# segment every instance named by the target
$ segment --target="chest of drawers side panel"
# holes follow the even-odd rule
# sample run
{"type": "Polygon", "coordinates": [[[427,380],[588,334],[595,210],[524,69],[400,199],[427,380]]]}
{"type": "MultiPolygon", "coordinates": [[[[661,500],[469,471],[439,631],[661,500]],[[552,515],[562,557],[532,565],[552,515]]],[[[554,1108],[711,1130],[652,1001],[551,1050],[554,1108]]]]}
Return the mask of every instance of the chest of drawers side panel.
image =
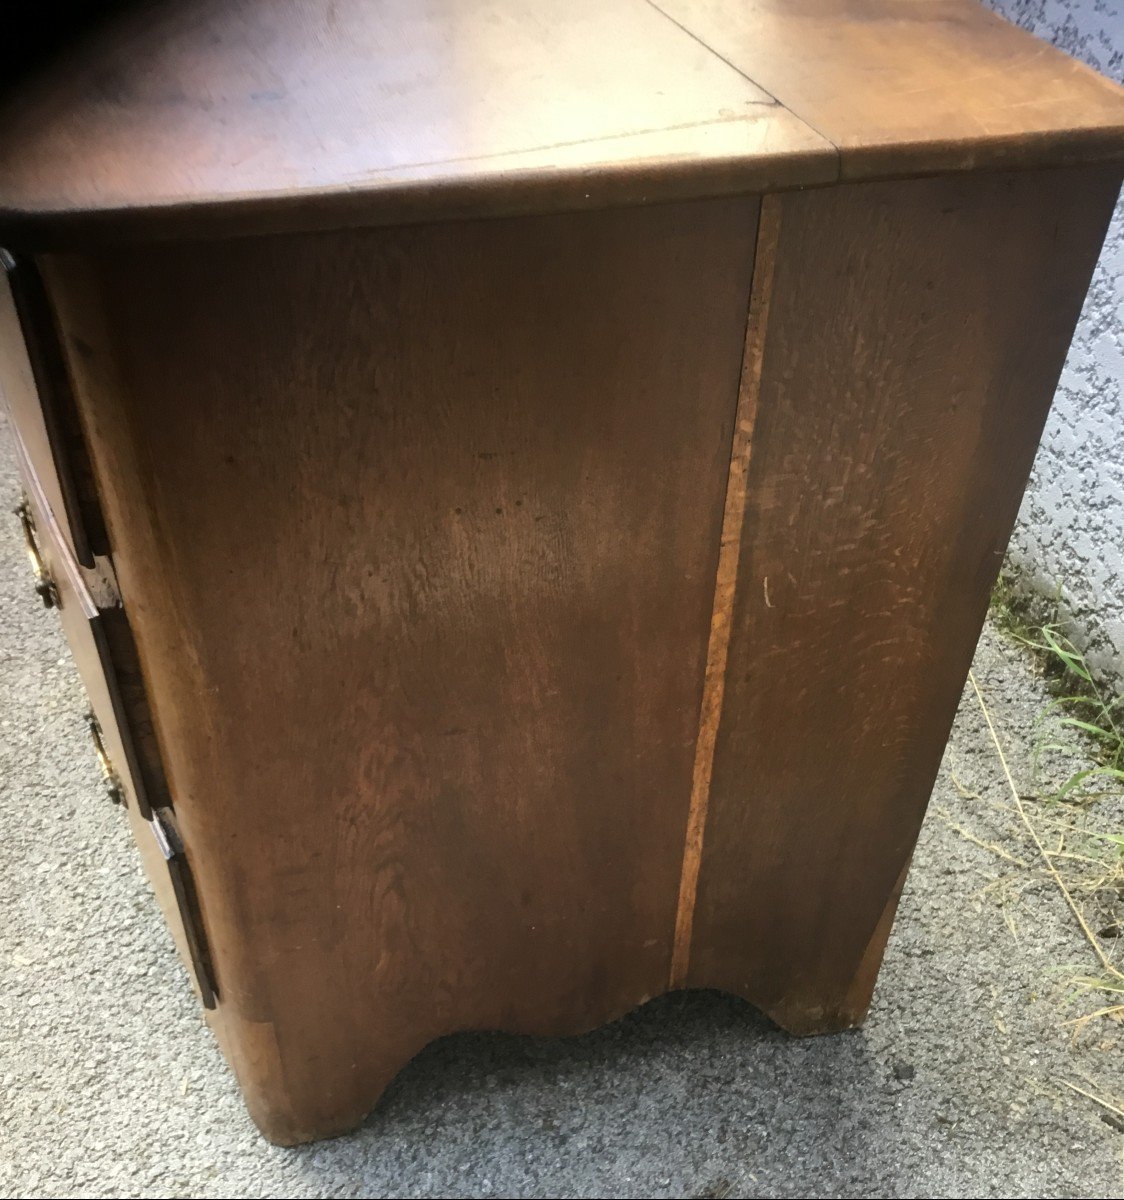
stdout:
{"type": "Polygon", "coordinates": [[[390,1077],[429,1039],[463,1027],[560,1034],[597,1026],[666,989],[757,222],[757,200],[743,198],[599,213],[123,250],[104,257],[48,259],[106,511],[119,579],[138,645],[177,816],[191,860],[219,987],[223,1034],[256,1119],[279,1142],[341,1132],[367,1112],[390,1077]]]}

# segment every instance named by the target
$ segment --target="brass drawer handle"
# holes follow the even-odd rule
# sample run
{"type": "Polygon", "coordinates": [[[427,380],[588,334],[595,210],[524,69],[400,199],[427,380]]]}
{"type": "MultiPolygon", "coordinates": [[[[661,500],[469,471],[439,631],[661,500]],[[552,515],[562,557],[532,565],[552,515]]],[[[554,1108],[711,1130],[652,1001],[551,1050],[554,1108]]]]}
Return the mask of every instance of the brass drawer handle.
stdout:
{"type": "Polygon", "coordinates": [[[21,521],[28,556],[31,564],[35,582],[35,590],[46,608],[59,607],[59,594],[42,558],[36,539],[34,522],[28,501],[24,499],[14,511],[21,521]]]}
{"type": "Polygon", "coordinates": [[[88,727],[109,798],[113,804],[120,805],[124,803],[124,795],[121,783],[113,768],[107,753],[101,728],[95,715],[91,712],[87,714],[88,727]]]}

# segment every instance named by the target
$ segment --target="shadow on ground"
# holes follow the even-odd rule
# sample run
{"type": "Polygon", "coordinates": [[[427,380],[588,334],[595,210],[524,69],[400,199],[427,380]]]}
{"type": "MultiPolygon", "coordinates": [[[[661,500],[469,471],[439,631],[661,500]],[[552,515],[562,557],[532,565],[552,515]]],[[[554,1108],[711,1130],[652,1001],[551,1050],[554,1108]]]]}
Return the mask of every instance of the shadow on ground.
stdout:
{"type": "MultiPolygon", "coordinates": [[[[804,1194],[823,1175],[827,1159],[844,1152],[855,1157],[862,1186],[878,1191],[877,1163],[885,1164],[870,1122],[851,1119],[872,1089],[891,1092],[901,1084],[872,1061],[862,1032],[819,1039],[814,1046],[788,1037],[743,1000],[713,991],[692,991],[657,998],[616,1023],[580,1037],[552,1039],[477,1033],[448,1036],[426,1048],[397,1079],[363,1129],[342,1144],[296,1152],[323,1182],[344,1188],[348,1167],[377,1145],[416,1148],[436,1138],[456,1159],[460,1186],[477,1194],[605,1194],[731,1195],[746,1186],[804,1194]],[[774,1153],[768,1141],[783,1129],[804,1126],[821,1130],[821,1146],[801,1164],[790,1160],[781,1139],[774,1153]]],[[[457,1175],[445,1175],[441,1187],[457,1188],[457,1175]]]]}

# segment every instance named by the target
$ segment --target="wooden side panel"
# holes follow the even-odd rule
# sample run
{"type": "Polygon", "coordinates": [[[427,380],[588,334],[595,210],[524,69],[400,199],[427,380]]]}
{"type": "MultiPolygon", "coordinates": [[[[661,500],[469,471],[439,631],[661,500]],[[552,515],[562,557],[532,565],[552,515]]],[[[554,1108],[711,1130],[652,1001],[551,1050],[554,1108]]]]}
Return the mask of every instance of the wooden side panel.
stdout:
{"type": "Polygon", "coordinates": [[[391,1075],[430,1038],[463,1027],[558,1033],[596,1026],[666,989],[757,223],[757,201],[746,198],[623,211],[121,251],[98,260],[50,259],[45,265],[62,318],[122,588],[145,672],[177,817],[192,861],[217,976],[225,1037],[256,1117],[270,1137],[287,1142],[340,1131],[366,1113],[391,1075]]]}
{"type": "Polygon", "coordinates": [[[796,1033],[854,1025],[865,1011],[903,870],[907,865],[1042,427],[1119,185],[1118,170],[1086,169],[860,185],[784,197],[749,474],[722,715],[716,744],[688,980],[741,993],[796,1033]]]}

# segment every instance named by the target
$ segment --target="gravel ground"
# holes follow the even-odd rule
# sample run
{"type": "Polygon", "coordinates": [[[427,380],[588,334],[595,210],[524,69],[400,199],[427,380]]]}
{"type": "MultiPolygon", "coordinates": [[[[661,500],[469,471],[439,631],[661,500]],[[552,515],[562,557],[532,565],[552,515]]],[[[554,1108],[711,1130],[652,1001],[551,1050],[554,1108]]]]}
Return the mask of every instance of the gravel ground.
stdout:
{"type": "MultiPolygon", "coordinates": [[[[1004,800],[1002,775],[973,694],[965,694],[867,1023],[859,1032],[802,1041],[787,1038],[743,1002],[707,991],[665,997],[595,1034],[563,1041],[474,1034],[443,1039],[413,1061],[360,1132],[296,1151],[272,1148],[253,1129],[193,999],[138,867],[121,814],[105,800],[83,727],[81,693],[54,614],[42,609],[32,592],[15,519],[0,521],[0,1020],[0,1194],[7,1196],[776,1196],[978,1197],[1122,1195],[1124,1138],[1095,1105],[1061,1083],[1121,1090],[1121,1033],[1101,1020],[1073,1038],[1059,980],[1071,965],[1092,963],[1054,886],[966,838],[951,822],[1028,860],[1034,853],[990,800],[1004,800]]],[[[1044,698],[1027,662],[1007,641],[987,630],[975,666],[1019,776],[1044,698]]],[[[18,491],[6,431],[0,431],[0,500],[10,509],[18,491]]]]}

